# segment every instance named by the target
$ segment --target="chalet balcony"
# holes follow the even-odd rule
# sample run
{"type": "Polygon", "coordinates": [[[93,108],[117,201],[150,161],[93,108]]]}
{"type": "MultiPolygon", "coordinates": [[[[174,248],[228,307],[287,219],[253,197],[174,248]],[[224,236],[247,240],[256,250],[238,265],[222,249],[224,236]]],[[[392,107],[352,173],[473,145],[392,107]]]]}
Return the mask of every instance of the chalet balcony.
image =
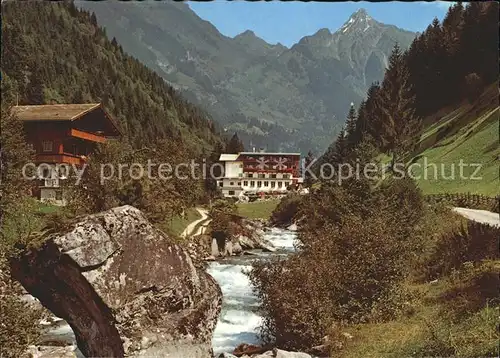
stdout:
{"type": "Polygon", "coordinates": [[[99,143],[104,143],[106,142],[106,138],[104,136],[84,131],[72,128],[68,130],[68,136],[70,137],[77,138],[92,142],[99,143]]]}
{"type": "Polygon", "coordinates": [[[86,160],[85,156],[76,155],[68,153],[64,153],[60,154],[36,154],[36,161],[39,163],[47,163],[51,164],[62,163],[72,165],[76,165],[80,166],[85,164],[86,160]]]}

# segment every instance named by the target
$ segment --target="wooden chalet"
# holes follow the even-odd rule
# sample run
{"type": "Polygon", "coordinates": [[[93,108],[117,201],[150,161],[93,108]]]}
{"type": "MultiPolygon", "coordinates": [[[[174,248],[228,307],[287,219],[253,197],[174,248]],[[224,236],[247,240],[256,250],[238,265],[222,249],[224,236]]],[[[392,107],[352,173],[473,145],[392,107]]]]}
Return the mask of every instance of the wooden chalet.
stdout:
{"type": "MultiPolygon", "coordinates": [[[[12,112],[24,125],[25,134],[28,145],[35,150],[35,164],[47,163],[56,169],[57,164],[64,164],[80,166],[86,162],[87,158],[95,149],[97,144],[106,142],[107,138],[120,137],[120,132],[116,124],[100,103],[91,104],[62,104],[40,105],[25,105],[13,107],[12,112]]],[[[45,174],[37,194],[42,201],[53,201],[57,204],[64,205],[62,191],[59,186],[60,175],[54,172],[45,174]]]]}

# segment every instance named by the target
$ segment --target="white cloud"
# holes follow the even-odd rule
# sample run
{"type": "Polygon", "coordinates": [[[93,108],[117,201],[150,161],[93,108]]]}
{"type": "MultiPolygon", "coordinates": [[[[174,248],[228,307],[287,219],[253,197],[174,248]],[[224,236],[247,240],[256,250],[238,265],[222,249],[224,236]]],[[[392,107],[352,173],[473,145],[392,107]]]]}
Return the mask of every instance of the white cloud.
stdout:
{"type": "Polygon", "coordinates": [[[435,4],[435,5],[439,7],[447,10],[449,7],[455,4],[455,2],[440,1],[436,1],[435,4]]]}
{"type": "Polygon", "coordinates": [[[433,6],[446,10],[451,6],[455,4],[455,2],[447,1],[431,1],[427,2],[421,2],[421,4],[429,6],[433,6]]]}

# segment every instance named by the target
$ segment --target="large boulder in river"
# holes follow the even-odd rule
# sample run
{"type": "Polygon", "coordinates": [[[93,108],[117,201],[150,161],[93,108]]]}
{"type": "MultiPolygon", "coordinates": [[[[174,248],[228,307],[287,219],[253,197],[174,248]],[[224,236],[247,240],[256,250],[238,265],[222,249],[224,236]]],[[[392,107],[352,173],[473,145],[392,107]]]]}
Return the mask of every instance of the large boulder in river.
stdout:
{"type": "Polygon", "coordinates": [[[243,252],[243,250],[240,243],[239,242],[235,242],[232,244],[232,248],[233,254],[238,255],[242,254],[243,252]]]}
{"type": "Polygon", "coordinates": [[[272,252],[276,251],[276,250],[272,243],[264,238],[265,233],[263,223],[262,221],[256,220],[243,219],[240,223],[239,229],[235,234],[234,232],[231,241],[233,242],[233,246],[236,242],[242,250],[263,249],[261,250],[272,252]]]}
{"type": "Polygon", "coordinates": [[[211,357],[211,339],[221,307],[222,295],[219,287],[211,276],[194,266],[187,252],[149,222],[139,210],[130,206],[123,206],[101,213],[88,216],[77,223],[66,233],[51,236],[39,247],[26,252],[19,258],[11,263],[13,274],[31,294],[56,315],[66,320],[74,331],[79,349],[86,356],[120,357],[125,355],[211,357]]]}
{"type": "Polygon", "coordinates": [[[236,237],[235,240],[240,246],[243,250],[254,249],[258,247],[258,246],[257,242],[256,242],[250,238],[244,235],[240,235],[236,237]]]}

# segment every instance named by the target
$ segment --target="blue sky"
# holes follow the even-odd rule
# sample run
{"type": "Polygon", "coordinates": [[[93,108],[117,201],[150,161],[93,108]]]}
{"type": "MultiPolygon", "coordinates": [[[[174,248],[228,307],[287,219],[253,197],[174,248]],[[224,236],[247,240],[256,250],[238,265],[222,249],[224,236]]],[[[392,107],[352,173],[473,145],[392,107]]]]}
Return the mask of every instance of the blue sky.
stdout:
{"type": "Polygon", "coordinates": [[[273,45],[279,42],[289,47],[305,36],[313,34],[321,28],[327,28],[335,32],[358,8],[365,8],[370,16],[380,22],[395,25],[401,28],[413,31],[423,31],[432,21],[435,16],[441,21],[451,3],[442,1],[430,2],[385,2],[380,3],[358,2],[325,3],[315,2],[281,2],[277,1],[267,2],[226,1],[217,0],[212,2],[189,2],[190,7],[203,19],[210,21],[222,34],[232,37],[246,30],[252,30],[257,35],[273,45]]]}

